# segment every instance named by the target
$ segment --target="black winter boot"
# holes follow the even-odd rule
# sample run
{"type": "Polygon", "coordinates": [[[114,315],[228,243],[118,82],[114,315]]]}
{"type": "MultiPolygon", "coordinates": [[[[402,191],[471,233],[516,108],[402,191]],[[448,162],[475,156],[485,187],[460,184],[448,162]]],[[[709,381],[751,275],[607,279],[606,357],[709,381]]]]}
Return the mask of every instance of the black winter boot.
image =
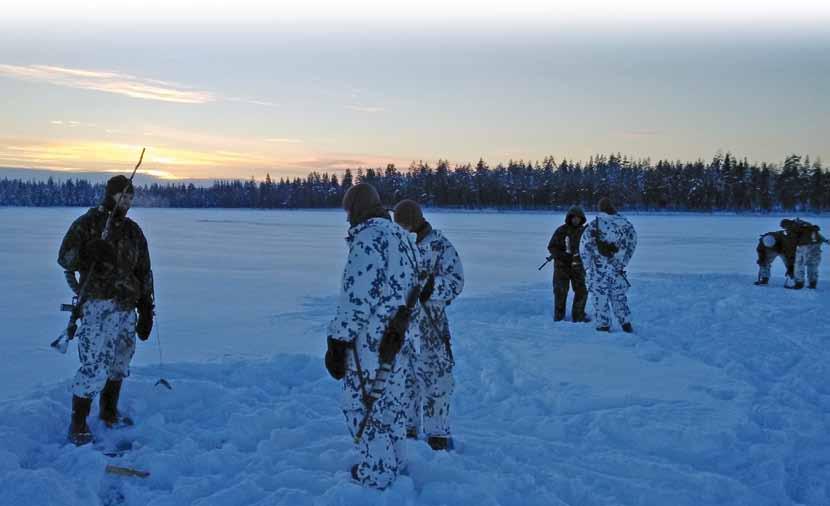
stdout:
{"type": "Polygon", "coordinates": [[[767,279],[769,278],[761,278],[755,282],[753,283],[757,286],[763,285],[767,285],[769,280],[767,279]]]}
{"type": "Polygon", "coordinates": [[[106,384],[100,395],[99,404],[99,418],[110,428],[128,426],[133,425],[133,421],[129,417],[123,416],[119,413],[117,408],[122,384],[122,380],[116,380],[108,379],[106,384]]]}
{"type": "Polygon", "coordinates": [[[93,441],[93,436],[87,424],[86,420],[91,408],[92,399],[73,395],[72,404],[71,423],[68,432],[68,440],[77,446],[81,446],[89,443],[93,441]]]}
{"type": "Polygon", "coordinates": [[[812,289],[816,289],[817,287],[817,281],[810,281],[808,287],[808,288],[812,289]]]}
{"type": "Polygon", "coordinates": [[[428,445],[435,451],[448,451],[452,449],[452,439],[448,436],[429,436],[427,440],[428,445]]]}
{"type": "Polygon", "coordinates": [[[793,288],[797,290],[803,289],[804,287],[804,282],[802,281],[800,282],[796,282],[793,288]]]}
{"type": "Polygon", "coordinates": [[[633,333],[633,328],[631,323],[626,323],[622,325],[622,330],[627,333],[633,333]]]}

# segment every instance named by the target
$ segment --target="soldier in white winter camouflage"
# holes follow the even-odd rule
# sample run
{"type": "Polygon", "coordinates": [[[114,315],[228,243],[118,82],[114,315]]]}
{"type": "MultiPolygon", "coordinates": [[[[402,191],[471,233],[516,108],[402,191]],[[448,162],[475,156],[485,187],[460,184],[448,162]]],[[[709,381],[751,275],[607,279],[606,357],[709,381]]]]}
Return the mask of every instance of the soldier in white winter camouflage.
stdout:
{"type": "Polygon", "coordinates": [[[115,176],[108,181],[103,202],[79,218],[71,225],[62,242],[57,261],[65,269],[70,286],[77,294],[80,285],[85,285],[85,296],[80,309],[82,323],[77,335],[80,366],[73,383],[72,414],[68,437],[76,445],[88,444],[93,438],[87,423],[93,397],[100,393],[99,416],[108,427],[131,424],[131,420],[119,412],[118,405],[123,379],[129,375],[129,365],[135,350],[135,335],[144,341],[149,337],[153,323],[154,297],[153,278],[147,241],[140,227],[126,215],[132,203],[133,189],[130,180],[123,176],[115,176]],[[108,240],[101,239],[110,212],[114,214],[108,240]]]}
{"type": "Polygon", "coordinates": [[[801,289],[805,286],[805,273],[809,288],[813,289],[817,288],[819,268],[821,257],[821,244],[829,241],[820,234],[820,227],[806,221],[798,219],[793,220],[785,219],[781,221],[781,225],[793,238],[796,245],[793,271],[793,285],[786,288],[801,289]]]}
{"type": "Polygon", "coordinates": [[[598,207],[600,214],[588,225],[583,233],[580,249],[583,264],[586,270],[588,287],[592,296],[597,330],[609,332],[611,328],[611,312],[615,315],[623,330],[629,333],[633,332],[631,321],[631,313],[626,294],[630,286],[625,270],[637,246],[637,234],[632,224],[618,213],[609,199],[603,197],[599,202],[598,207]]]}
{"type": "Polygon", "coordinates": [[[365,430],[357,443],[360,461],[351,468],[352,478],[362,485],[382,489],[388,487],[406,466],[405,449],[406,399],[405,385],[406,369],[413,359],[418,338],[416,325],[409,325],[410,316],[398,321],[404,307],[413,310],[412,318],[417,318],[417,307],[408,307],[407,300],[417,296],[419,288],[419,258],[414,238],[391,220],[376,191],[371,185],[361,183],[349,189],[344,198],[343,206],[351,226],[347,239],[349,253],[342,280],[342,287],[336,313],[328,328],[328,349],[325,362],[328,370],[335,379],[344,379],[341,405],[349,432],[356,438],[365,419],[365,430]],[[389,371],[375,402],[369,399],[383,366],[389,371]]]}
{"type": "Polygon", "coordinates": [[[420,333],[420,350],[413,365],[416,381],[409,384],[410,401],[408,433],[417,435],[421,413],[423,420],[423,431],[431,448],[438,450],[452,449],[449,419],[450,402],[454,384],[452,372],[454,364],[446,307],[461,294],[464,284],[464,274],[459,255],[450,241],[439,231],[434,229],[424,218],[420,206],[412,200],[405,200],[398,203],[394,211],[394,220],[404,228],[417,235],[417,244],[421,259],[422,278],[426,280],[420,298],[422,308],[417,323],[420,333]]]}

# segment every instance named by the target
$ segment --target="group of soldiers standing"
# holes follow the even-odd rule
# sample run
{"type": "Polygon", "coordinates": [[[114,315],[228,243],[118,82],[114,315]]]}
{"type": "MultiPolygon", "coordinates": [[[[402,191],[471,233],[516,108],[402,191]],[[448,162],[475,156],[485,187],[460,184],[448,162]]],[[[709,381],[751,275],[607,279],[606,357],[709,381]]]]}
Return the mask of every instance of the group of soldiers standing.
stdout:
{"type": "Polygon", "coordinates": [[[572,314],[572,322],[589,322],[593,319],[585,313],[589,292],[592,297],[596,330],[604,332],[611,332],[612,314],[616,317],[623,331],[629,333],[633,332],[630,309],[627,298],[627,292],[630,287],[626,272],[626,268],[637,246],[637,234],[632,224],[617,212],[609,198],[602,198],[598,204],[599,213],[589,225],[584,211],[578,206],[572,207],[566,215],[565,223],[556,230],[548,244],[549,259],[554,261],[553,287],[554,297],[554,321],[565,320],[569,287],[574,291],[572,314]]]}
{"type": "MultiPolygon", "coordinates": [[[[394,211],[394,221],[372,186],[361,182],[346,193],[343,204],[350,227],[346,240],[349,248],[337,310],[329,326],[325,367],[334,378],[342,381],[341,408],[362,459],[350,470],[354,481],[375,488],[386,488],[406,466],[404,439],[423,437],[433,450],[453,449],[449,420],[450,398],[455,387],[452,373],[454,365],[446,308],[463,290],[464,275],[460,257],[450,241],[424,218],[420,206],[412,200],[399,201],[394,211]]],[[[72,223],[61,244],[57,262],[65,269],[67,280],[76,297],[74,307],[83,323],[77,334],[80,365],[72,386],[72,413],[67,439],[78,447],[94,441],[87,420],[96,395],[100,400],[98,416],[109,429],[134,423],[117,409],[121,387],[135,350],[136,338],[146,340],[152,330],[155,304],[153,278],[147,242],[138,224],[126,216],[131,206],[134,189],[129,179],[120,175],[109,179],[103,201],[72,223]]]]}
{"type": "Polygon", "coordinates": [[[342,202],[351,228],[346,239],[349,249],[337,311],[328,328],[326,366],[333,378],[343,381],[342,408],[349,431],[354,437],[361,461],[351,468],[352,479],[363,485],[381,489],[387,487],[406,467],[405,439],[423,436],[434,451],[452,449],[449,420],[450,399],[454,386],[452,371],[454,364],[446,308],[462,291],[464,284],[463,268],[457,252],[449,240],[424,219],[420,206],[412,200],[401,201],[394,207],[394,221],[382,204],[377,192],[370,184],[362,183],[349,189],[342,202]]]}
{"type": "MultiPolygon", "coordinates": [[[[328,326],[325,365],[331,376],[342,382],[341,409],[361,459],[351,469],[352,478],[362,485],[382,489],[388,487],[406,467],[405,440],[423,438],[434,451],[453,449],[449,413],[454,384],[454,360],[446,309],[464,289],[464,272],[458,253],[451,242],[425,219],[419,204],[409,199],[399,202],[390,215],[374,187],[363,182],[348,189],[342,204],[350,227],[346,238],[348,252],[336,314],[328,326]]],[[[78,334],[80,367],[74,379],[69,440],[79,446],[94,440],[87,422],[93,398],[100,393],[99,417],[108,428],[133,423],[117,409],[120,391],[135,349],[135,337],[146,341],[153,326],[154,306],[153,278],[147,242],[139,226],[126,216],[132,202],[133,188],[130,180],[120,175],[109,180],[103,202],[76,220],[63,239],[58,260],[74,293],[84,295],[76,306],[83,323],[78,334]]],[[[572,322],[594,322],[598,331],[611,332],[613,315],[624,332],[633,332],[627,293],[630,286],[625,270],[638,244],[634,226],[617,211],[611,201],[604,197],[598,204],[599,214],[589,223],[581,207],[572,207],[548,243],[549,261],[554,261],[554,320],[565,320],[568,291],[574,290],[572,322]],[[593,318],[585,312],[589,293],[592,298],[593,318]]],[[[803,288],[806,274],[810,289],[817,286],[821,242],[827,242],[815,225],[799,220],[782,220],[782,230],[763,234],[758,245],[759,280],[755,284],[768,284],[772,262],[780,255],[787,267],[787,287],[803,288]]]]}
{"type": "Polygon", "coordinates": [[[771,274],[771,268],[775,259],[781,257],[786,269],[784,288],[793,289],[802,289],[806,286],[811,289],[817,288],[822,243],[830,243],[820,232],[820,227],[800,219],[783,219],[780,223],[781,229],[763,234],[759,239],[757,247],[757,262],[759,269],[756,285],[768,285],[771,274]]]}

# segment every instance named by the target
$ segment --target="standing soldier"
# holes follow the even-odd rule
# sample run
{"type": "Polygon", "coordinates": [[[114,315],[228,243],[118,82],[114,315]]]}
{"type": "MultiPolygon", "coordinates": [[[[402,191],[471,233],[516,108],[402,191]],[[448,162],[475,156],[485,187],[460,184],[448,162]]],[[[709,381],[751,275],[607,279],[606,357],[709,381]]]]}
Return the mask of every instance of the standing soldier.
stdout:
{"type": "Polygon", "coordinates": [[[758,280],[753,284],[758,285],[767,285],[771,274],[771,267],[775,259],[780,257],[785,265],[787,284],[790,284],[794,274],[795,246],[792,235],[787,233],[784,229],[779,231],[771,232],[761,235],[756,249],[758,258],[757,263],[759,267],[758,280]]]}
{"type": "Polygon", "coordinates": [[[449,420],[450,401],[454,386],[452,371],[454,364],[446,307],[462,292],[464,284],[463,268],[458,254],[451,242],[439,231],[434,229],[424,218],[420,206],[412,200],[403,200],[394,208],[394,219],[401,227],[417,235],[417,243],[426,279],[420,298],[422,309],[419,314],[418,323],[421,339],[420,351],[415,361],[415,370],[418,381],[415,385],[415,405],[410,415],[414,414],[415,420],[409,420],[410,428],[417,434],[417,417],[423,408],[423,427],[429,446],[434,450],[448,450],[452,448],[449,420]]]}
{"type": "Polygon", "coordinates": [[[569,285],[573,286],[574,296],[572,311],[572,321],[577,322],[586,321],[585,309],[588,293],[585,282],[585,272],[580,255],[580,241],[587,221],[583,210],[577,206],[573,206],[568,212],[565,219],[565,223],[557,228],[549,242],[548,249],[554,260],[553,289],[554,297],[554,321],[562,321],[565,317],[569,285]]]}
{"type": "Polygon", "coordinates": [[[351,468],[352,479],[366,486],[382,489],[390,485],[405,467],[405,371],[412,358],[418,328],[409,325],[409,316],[416,307],[419,285],[419,260],[416,246],[406,231],[392,222],[374,187],[362,182],[349,189],[344,197],[343,206],[351,226],[346,240],[349,248],[336,315],[328,327],[328,349],[325,362],[328,370],[335,379],[344,379],[341,405],[349,431],[354,437],[361,460],[351,468]]]}
{"type": "Polygon", "coordinates": [[[118,402],[123,379],[129,375],[129,366],[135,350],[135,335],[145,341],[149,336],[153,325],[154,295],[153,279],[147,242],[141,228],[126,215],[131,206],[134,191],[129,179],[119,174],[108,181],[103,202],[76,220],[65,235],[58,256],[58,263],[65,269],[70,286],[77,295],[79,285],[86,284],[84,300],[80,301],[82,324],[77,335],[80,366],[73,383],[72,414],[68,437],[71,442],[79,446],[91,442],[93,438],[87,423],[93,397],[100,392],[99,415],[107,427],[131,425],[132,421],[118,411],[118,402]],[[101,238],[110,213],[113,217],[108,240],[101,238]],[[76,272],[80,274],[79,282],[75,277],[76,272]]]}
{"type": "Polygon", "coordinates": [[[789,233],[793,235],[796,246],[794,266],[794,289],[802,289],[805,284],[805,269],[809,288],[813,289],[817,287],[819,265],[821,258],[821,244],[828,241],[819,233],[820,227],[799,219],[792,220],[784,219],[781,223],[782,228],[787,229],[789,233]]]}
{"type": "Polygon", "coordinates": [[[601,198],[598,204],[600,214],[586,228],[585,235],[581,242],[581,256],[587,271],[588,286],[592,295],[598,331],[610,332],[612,310],[625,332],[633,332],[626,292],[630,286],[625,270],[637,246],[637,234],[632,224],[618,213],[608,198],[601,198]]]}

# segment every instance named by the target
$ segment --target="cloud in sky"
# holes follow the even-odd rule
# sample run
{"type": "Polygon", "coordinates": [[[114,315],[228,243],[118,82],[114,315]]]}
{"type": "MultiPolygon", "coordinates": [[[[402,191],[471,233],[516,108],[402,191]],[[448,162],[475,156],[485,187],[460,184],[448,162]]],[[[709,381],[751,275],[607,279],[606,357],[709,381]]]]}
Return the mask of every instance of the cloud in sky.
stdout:
{"type": "Polygon", "coordinates": [[[78,69],[46,65],[18,65],[0,64],[0,76],[29,81],[45,83],[65,87],[111,93],[139,99],[186,104],[204,104],[224,100],[274,108],[279,105],[269,101],[250,99],[242,97],[224,97],[217,93],[205,90],[196,90],[184,85],[160,80],[142,78],[128,74],[112,71],[99,71],[78,69]]]}
{"type": "Polygon", "coordinates": [[[303,140],[294,138],[265,138],[265,142],[271,143],[294,144],[298,144],[303,143],[303,140]]]}
{"type": "Polygon", "coordinates": [[[112,93],[140,99],[189,104],[201,104],[217,101],[217,96],[210,91],[192,90],[180,85],[163,81],[141,78],[127,74],[107,71],[92,71],[45,65],[16,65],[0,64],[0,75],[13,78],[73,88],[112,93]]]}
{"type": "Polygon", "coordinates": [[[82,126],[87,127],[95,127],[97,124],[83,122],[72,120],[51,120],[49,123],[56,126],[64,126],[74,128],[82,126]]]}
{"type": "Polygon", "coordinates": [[[354,111],[373,114],[374,113],[384,112],[385,109],[382,107],[367,106],[348,105],[346,108],[354,111]]]}

